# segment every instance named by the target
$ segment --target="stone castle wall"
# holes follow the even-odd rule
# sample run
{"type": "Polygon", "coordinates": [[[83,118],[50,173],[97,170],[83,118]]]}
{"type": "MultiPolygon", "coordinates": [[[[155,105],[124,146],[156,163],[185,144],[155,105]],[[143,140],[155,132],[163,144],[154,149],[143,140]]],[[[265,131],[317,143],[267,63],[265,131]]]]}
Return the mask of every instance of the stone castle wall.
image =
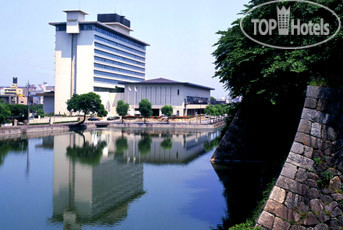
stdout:
{"type": "Polygon", "coordinates": [[[343,174],[343,90],[308,86],[307,93],[301,118],[294,141],[286,161],[274,187],[273,188],[262,212],[257,221],[257,226],[261,226],[264,229],[278,229],[282,230],[311,229],[342,229],[343,223],[343,218],[342,214],[343,206],[343,192],[342,188],[343,174]]]}

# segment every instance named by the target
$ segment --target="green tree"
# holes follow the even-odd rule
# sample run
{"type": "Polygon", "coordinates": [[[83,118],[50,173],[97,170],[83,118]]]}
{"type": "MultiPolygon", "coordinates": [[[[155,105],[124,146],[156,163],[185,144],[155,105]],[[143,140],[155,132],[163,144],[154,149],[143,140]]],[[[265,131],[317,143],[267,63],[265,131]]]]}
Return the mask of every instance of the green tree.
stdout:
{"type": "Polygon", "coordinates": [[[82,112],[84,117],[83,121],[79,122],[78,125],[82,124],[86,120],[86,116],[89,114],[97,114],[97,116],[102,117],[107,115],[107,112],[101,102],[100,96],[92,92],[90,92],[90,93],[78,95],[79,94],[74,94],[72,98],[67,101],[67,107],[68,111],[73,112],[82,112]]]}
{"type": "Polygon", "coordinates": [[[32,113],[36,113],[40,110],[43,110],[43,105],[41,104],[37,104],[35,105],[30,105],[30,112],[32,113]]]}
{"type": "Polygon", "coordinates": [[[7,105],[10,110],[11,114],[12,117],[17,119],[22,120],[27,119],[28,115],[28,107],[26,105],[16,104],[9,104],[7,105]]]}
{"type": "MultiPolygon", "coordinates": [[[[258,102],[275,104],[292,95],[297,95],[299,99],[305,90],[308,83],[335,87],[342,86],[341,65],[343,62],[343,45],[343,30],[341,30],[333,39],[326,43],[309,49],[293,50],[284,50],[265,47],[249,40],[242,32],[239,24],[241,20],[236,20],[227,31],[219,31],[218,33],[221,37],[215,45],[217,46],[213,54],[215,57],[216,72],[215,74],[230,92],[233,97],[239,96],[243,96],[243,101],[258,102]]],[[[310,6],[306,4],[297,3],[292,6],[292,17],[299,18],[303,21],[320,21],[321,14],[319,8],[310,6]]],[[[248,34],[252,34],[253,28],[251,21],[252,18],[276,18],[275,7],[268,9],[265,6],[254,10],[247,16],[243,22],[243,26],[248,34]]],[[[265,36],[267,40],[264,42],[275,44],[290,44],[295,41],[299,45],[313,44],[313,40],[317,36],[304,36],[300,37],[296,40],[290,36],[265,36]]],[[[335,11],[340,17],[342,22],[343,12],[343,2],[339,0],[326,1],[322,0],[315,0],[313,1],[324,5],[335,11]]],[[[256,6],[268,0],[252,0],[246,7],[243,13],[256,6]]],[[[329,30],[334,31],[334,27],[329,30]]]]}
{"type": "Polygon", "coordinates": [[[45,113],[44,113],[43,109],[38,109],[36,113],[37,113],[38,116],[43,117],[45,116],[45,113]]]}
{"type": "Polygon", "coordinates": [[[116,111],[122,118],[122,124],[123,122],[123,116],[126,116],[128,112],[129,106],[129,104],[128,103],[124,103],[124,101],[123,100],[119,100],[117,104],[116,111]]]}
{"type": "Polygon", "coordinates": [[[169,122],[169,117],[172,115],[173,111],[173,107],[170,105],[164,105],[161,110],[163,112],[161,113],[168,117],[168,124],[169,122]]]}
{"type": "Polygon", "coordinates": [[[152,110],[152,106],[151,102],[147,99],[142,99],[139,103],[139,111],[144,118],[144,123],[146,122],[146,118],[152,116],[153,112],[152,110]]]}
{"type": "Polygon", "coordinates": [[[140,141],[138,143],[138,148],[139,152],[143,155],[150,153],[151,149],[151,145],[152,141],[149,135],[147,134],[142,134],[141,137],[140,141]]]}
{"type": "Polygon", "coordinates": [[[215,105],[216,112],[216,116],[223,115],[224,113],[223,107],[221,105],[217,104],[218,105],[215,105]]]}
{"type": "Polygon", "coordinates": [[[205,113],[211,116],[216,116],[217,112],[217,108],[216,107],[212,105],[208,105],[204,110],[205,113]]]}
{"type": "Polygon", "coordinates": [[[10,110],[7,105],[0,103],[0,124],[1,124],[5,123],[7,119],[8,119],[11,114],[10,110]]]}

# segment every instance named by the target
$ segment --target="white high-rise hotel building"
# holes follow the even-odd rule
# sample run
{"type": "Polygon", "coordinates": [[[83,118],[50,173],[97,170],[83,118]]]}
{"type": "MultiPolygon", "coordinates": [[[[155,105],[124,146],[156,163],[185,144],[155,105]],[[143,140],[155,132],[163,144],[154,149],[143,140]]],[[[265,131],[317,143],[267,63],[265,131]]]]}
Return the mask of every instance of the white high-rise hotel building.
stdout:
{"type": "Polygon", "coordinates": [[[55,97],[54,110],[55,114],[68,114],[66,101],[71,98],[73,94],[81,94],[91,92],[95,92],[100,95],[103,103],[107,111],[112,114],[117,100],[124,94],[116,92],[124,92],[124,83],[129,82],[139,82],[145,80],[145,68],[146,46],[150,45],[131,36],[130,20],[117,14],[98,14],[97,21],[85,21],[86,12],[79,10],[66,10],[67,18],[67,22],[53,22],[49,24],[56,27],[55,81],[55,97]]]}

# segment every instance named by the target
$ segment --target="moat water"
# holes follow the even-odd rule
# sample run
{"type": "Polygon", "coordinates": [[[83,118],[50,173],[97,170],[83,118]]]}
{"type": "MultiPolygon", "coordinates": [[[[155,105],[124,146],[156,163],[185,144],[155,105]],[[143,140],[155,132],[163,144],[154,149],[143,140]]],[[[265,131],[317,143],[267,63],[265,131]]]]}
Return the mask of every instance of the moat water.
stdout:
{"type": "Polygon", "coordinates": [[[210,159],[219,133],[219,129],[210,131],[109,129],[97,129],[92,131],[78,132],[71,132],[31,139],[19,138],[0,142],[0,229],[147,229],[224,229],[233,224],[243,221],[251,212],[255,205],[263,177],[263,168],[260,164],[232,166],[212,166],[210,159]]]}

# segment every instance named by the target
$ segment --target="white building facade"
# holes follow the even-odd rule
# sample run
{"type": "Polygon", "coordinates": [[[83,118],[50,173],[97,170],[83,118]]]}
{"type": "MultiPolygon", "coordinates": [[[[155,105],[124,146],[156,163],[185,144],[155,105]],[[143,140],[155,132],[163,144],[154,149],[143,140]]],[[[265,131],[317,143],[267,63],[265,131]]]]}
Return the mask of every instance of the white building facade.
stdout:
{"type": "Polygon", "coordinates": [[[153,114],[155,116],[162,115],[161,108],[165,105],[171,105],[173,108],[173,114],[179,116],[184,116],[204,113],[203,111],[210,102],[210,93],[213,88],[185,82],[180,82],[162,78],[158,78],[135,83],[126,83],[125,86],[124,101],[130,105],[130,109],[129,113],[132,115],[138,111],[140,101],[145,98],[149,100],[152,104],[153,114]]]}
{"type": "Polygon", "coordinates": [[[67,22],[53,22],[49,24],[56,27],[55,79],[55,93],[54,114],[68,114],[66,102],[71,98],[73,94],[82,94],[90,92],[94,92],[100,95],[106,110],[111,114],[115,114],[115,108],[117,101],[123,97],[124,88],[124,84],[128,82],[139,82],[145,80],[145,66],[146,48],[149,44],[130,36],[131,29],[129,20],[124,17],[117,14],[98,14],[98,21],[85,21],[86,12],[79,10],[66,10],[67,18],[67,22]]]}

